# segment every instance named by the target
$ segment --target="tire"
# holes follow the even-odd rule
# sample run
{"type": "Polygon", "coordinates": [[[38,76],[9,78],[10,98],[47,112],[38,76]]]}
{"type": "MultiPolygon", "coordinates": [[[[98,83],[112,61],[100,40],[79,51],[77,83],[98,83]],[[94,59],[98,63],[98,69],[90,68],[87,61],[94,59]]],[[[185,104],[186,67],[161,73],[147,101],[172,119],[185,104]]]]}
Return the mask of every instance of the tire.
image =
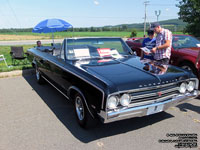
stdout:
{"type": "Polygon", "coordinates": [[[181,66],[181,68],[191,71],[192,71],[195,76],[197,76],[197,71],[195,67],[193,67],[195,66],[189,63],[183,63],[181,66]]]}
{"type": "Polygon", "coordinates": [[[74,100],[74,109],[76,117],[78,123],[81,127],[86,129],[89,128],[94,127],[95,123],[96,125],[96,120],[93,118],[92,117],[88,110],[88,108],[87,108],[84,100],[82,96],[78,93],[76,94],[75,94],[74,98],[73,102],[74,100]]]}
{"type": "Polygon", "coordinates": [[[40,72],[39,71],[37,67],[36,68],[35,70],[36,74],[36,79],[38,84],[44,84],[45,82],[45,81],[42,77],[40,72]]]}

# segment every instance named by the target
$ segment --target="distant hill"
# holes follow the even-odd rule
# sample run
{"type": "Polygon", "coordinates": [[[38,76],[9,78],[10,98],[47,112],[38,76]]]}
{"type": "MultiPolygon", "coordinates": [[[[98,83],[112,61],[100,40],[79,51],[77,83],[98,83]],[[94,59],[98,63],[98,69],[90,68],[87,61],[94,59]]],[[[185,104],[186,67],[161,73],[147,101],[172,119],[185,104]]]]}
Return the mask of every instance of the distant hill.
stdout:
{"type": "MultiPolygon", "coordinates": [[[[77,28],[72,28],[68,30],[67,31],[67,32],[71,32],[73,30],[75,32],[93,32],[110,31],[117,31],[115,32],[122,31],[130,31],[130,32],[134,29],[139,31],[143,31],[144,27],[144,23],[137,23],[133,24],[123,24],[112,26],[95,27],[77,28]]],[[[169,29],[174,32],[179,31],[183,31],[183,30],[187,24],[181,20],[177,19],[169,19],[171,20],[166,20],[158,22],[163,26],[163,27],[169,29]]],[[[19,32],[32,32],[32,28],[13,28],[9,29],[10,28],[6,29],[0,29],[0,33],[15,33],[15,34],[19,32]]],[[[147,28],[151,27],[150,26],[148,22],[147,23],[147,28]]],[[[64,32],[66,32],[65,30],[64,32]]]]}
{"type": "MultiPolygon", "coordinates": [[[[183,29],[183,28],[188,24],[182,21],[183,20],[175,19],[171,19],[169,20],[159,21],[160,25],[173,31],[182,31],[183,29]]],[[[116,27],[123,27],[124,25],[127,26],[128,29],[133,28],[137,30],[143,30],[144,28],[144,23],[137,23],[133,24],[123,24],[112,26],[104,26],[109,28],[116,27]]],[[[149,23],[147,21],[147,28],[149,27],[149,23]]]]}

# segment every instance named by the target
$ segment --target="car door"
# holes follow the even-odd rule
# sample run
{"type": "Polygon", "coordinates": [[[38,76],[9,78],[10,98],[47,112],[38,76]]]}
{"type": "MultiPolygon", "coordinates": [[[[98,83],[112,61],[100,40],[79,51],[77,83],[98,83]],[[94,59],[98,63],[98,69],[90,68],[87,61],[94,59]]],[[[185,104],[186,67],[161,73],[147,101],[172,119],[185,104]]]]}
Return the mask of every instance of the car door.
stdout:
{"type": "Polygon", "coordinates": [[[66,66],[65,55],[65,47],[64,43],[65,43],[64,41],[60,50],[60,54],[57,56],[55,56],[56,58],[54,62],[54,63],[51,64],[51,70],[52,74],[51,77],[54,82],[61,91],[66,92],[66,91],[68,88],[70,84],[70,82],[68,82],[68,80],[66,76],[68,75],[69,76],[68,74],[70,74],[67,70],[66,66]]]}
{"type": "Polygon", "coordinates": [[[50,64],[51,62],[49,60],[49,56],[47,55],[50,55],[43,52],[40,52],[41,57],[36,57],[34,58],[37,63],[37,67],[42,74],[44,76],[48,78],[49,78],[50,74],[51,76],[51,70],[50,72],[51,65],[50,64]]]}
{"type": "Polygon", "coordinates": [[[181,52],[179,44],[180,45],[179,43],[182,41],[179,40],[179,36],[175,36],[177,35],[173,36],[172,45],[171,51],[170,64],[178,66],[179,63],[182,57],[180,56],[182,55],[181,52]]]}
{"type": "Polygon", "coordinates": [[[170,64],[178,66],[177,65],[179,64],[179,60],[180,56],[179,49],[174,49],[172,46],[171,51],[170,64]]]}

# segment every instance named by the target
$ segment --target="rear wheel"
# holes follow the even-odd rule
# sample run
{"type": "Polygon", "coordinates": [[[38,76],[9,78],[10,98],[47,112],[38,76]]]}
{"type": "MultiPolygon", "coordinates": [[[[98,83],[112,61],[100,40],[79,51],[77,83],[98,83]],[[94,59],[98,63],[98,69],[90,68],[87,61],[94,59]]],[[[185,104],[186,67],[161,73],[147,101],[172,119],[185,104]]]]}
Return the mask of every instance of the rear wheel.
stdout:
{"type": "Polygon", "coordinates": [[[36,69],[36,79],[39,84],[43,84],[45,81],[42,77],[37,67],[36,67],[35,71],[36,69]]]}

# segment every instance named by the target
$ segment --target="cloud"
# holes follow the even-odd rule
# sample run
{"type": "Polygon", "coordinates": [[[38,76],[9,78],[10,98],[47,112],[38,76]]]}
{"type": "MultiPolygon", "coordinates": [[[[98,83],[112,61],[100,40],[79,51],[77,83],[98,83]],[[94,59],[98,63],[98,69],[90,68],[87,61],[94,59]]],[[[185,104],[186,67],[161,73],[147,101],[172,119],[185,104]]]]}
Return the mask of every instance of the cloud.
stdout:
{"type": "Polygon", "coordinates": [[[99,5],[99,2],[96,0],[94,2],[95,5],[99,5]]]}

